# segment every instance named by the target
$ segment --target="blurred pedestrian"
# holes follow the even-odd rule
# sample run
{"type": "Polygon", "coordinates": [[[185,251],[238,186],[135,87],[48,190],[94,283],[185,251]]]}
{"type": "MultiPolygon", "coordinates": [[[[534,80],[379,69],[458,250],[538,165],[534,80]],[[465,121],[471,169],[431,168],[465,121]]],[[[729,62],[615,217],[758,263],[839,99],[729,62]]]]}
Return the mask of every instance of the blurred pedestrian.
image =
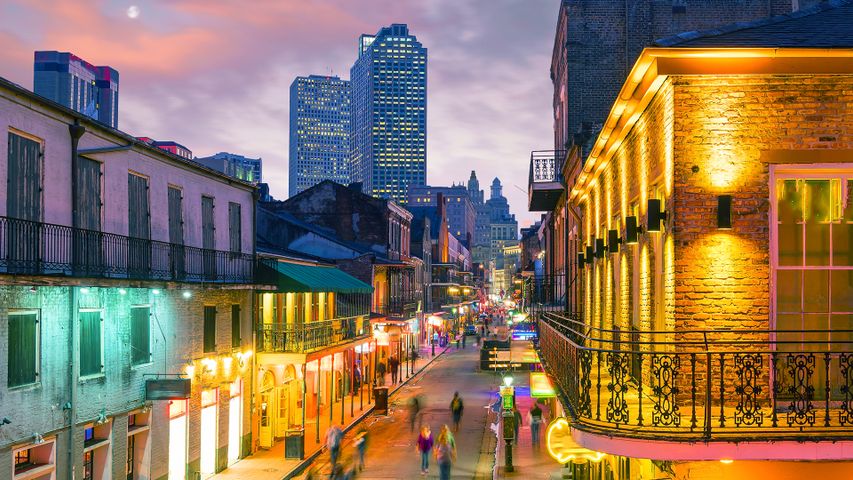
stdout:
{"type": "Polygon", "coordinates": [[[522,416],[517,407],[518,406],[513,405],[514,427],[514,438],[517,446],[519,439],[519,431],[522,424],[522,416]]]}
{"type": "Polygon", "coordinates": [[[392,355],[388,361],[388,365],[391,375],[392,381],[392,385],[396,384],[397,382],[399,367],[399,361],[396,356],[397,355],[392,355]]]}
{"type": "Polygon", "coordinates": [[[467,336],[465,332],[463,330],[462,337],[462,348],[465,349],[466,347],[466,340],[467,336]]]}
{"type": "Polygon", "coordinates": [[[418,395],[414,395],[409,401],[409,412],[410,432],[414,432],[414,427],[420,411],[421,405],[421,400],[418,395]]]}
{"type": "Polygon", "coordinates": [[[340,428],[336,425],[332,425],[327,431],[326,436],[326,445],[330,454],[330,462],[334,470],[336,464],[339,456],[342,436],[343,434],[340,428]]]}
{"type": "Polygon", "coordinates": [[[377,375],[378,377],[377,382],[380,386],[384,386],[386,382],[385,378],[386,368],[384,360],[380,360],[376,367],[377,371],[377,375]]]}
{"type": "Polygon", "coordinates": [[[365,456],[367,443],[367,439],[368,433],[366,429],[362,428],[355,437],[354,441],[358,455],[358,464],[357,466],[359,471],[363,470],[365,466],[365,456]]]}
{"type": "Polygon", "coordinates": [[[436,461],[439,467],[439,476],[440,480],[450,480],[452,463],[456,460],[456,451],[455,440],[450,432],[448,426],[444,425],[435,445],[435,451],[436,461]]]}
{"type": "Polygon", "coordinates": [[[434,440],[430,429],[428,425],[425,425],[421,430],[417,442],[417,450],[420,454],[421,458],[421,475],[427,475],[429,471],[429,456],[434,444],[434,440]]]}
{"type": "Polygon", "coordinates": [[[463,402],[457,390],[454,395],[450,405],[450,408],[454,425],[454,431],[458,432],[459,426],[463,412],[464,406],[463,402]]]}
{"type": "Polygon", "coordinates": [[[539,436],[540,426],[543,422],[543,413],[537,402],[533,404],[535,405],[530,409],[528,421],[530,422],[532,445],[534,449],[539,448],[540,445],[539,440],[539,436]]]}

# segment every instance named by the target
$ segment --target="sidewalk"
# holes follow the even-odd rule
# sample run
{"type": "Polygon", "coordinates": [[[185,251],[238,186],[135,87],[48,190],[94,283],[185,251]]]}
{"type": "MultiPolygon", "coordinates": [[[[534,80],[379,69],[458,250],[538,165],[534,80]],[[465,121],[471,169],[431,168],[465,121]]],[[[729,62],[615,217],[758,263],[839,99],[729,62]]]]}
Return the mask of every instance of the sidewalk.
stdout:
{"type": "MultiPolygon", "coordinates": [[[[304,460],[284,459],[284,441],[279,441],[270,449],[259,449],[253,454],[240,460],[228,468],[210,477],[213,480],[235,480],[251,478],[253,480],[279,480],[290,477],[306,465],[321,452],[324,446],[326,431],[331,424],[339,425],[346,432],[370,414],[374,406],[372,393],[368,394],[369,385],[363,385],[363,407],[361,391],[354,396],[348,396],[343,399],[343,423],[341,419],[342,409],[341,401],[335,402],[332,407],[332,417],[330,421],[328,408],[323,410],[319,420],[319,443],[317,439],[317,422],[306,422],[305,431],[304,460]]],[[[412,369],[407,377],[407,369],[405,364],[400,365],[401,378],[396,385],[391,385],[391,373],[385,373],[385,385],[389,387],[389,397],[411,379],[420,373],[433,359],[438,357],[447,350],[437,348],[435,357],[431,356],[431,349],[422,347],[412,369]]]]}

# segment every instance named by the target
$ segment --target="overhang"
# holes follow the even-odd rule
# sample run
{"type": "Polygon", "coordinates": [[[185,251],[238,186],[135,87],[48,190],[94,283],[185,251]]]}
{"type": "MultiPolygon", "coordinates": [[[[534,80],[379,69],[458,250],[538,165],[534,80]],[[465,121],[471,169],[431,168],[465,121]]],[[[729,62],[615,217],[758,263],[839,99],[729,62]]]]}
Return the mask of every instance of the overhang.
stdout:
{"type": "Polygon", "coordinates": [[[276,262],[259,265],[259,276],[266,281],[261,283],[268,283],[276,286],[274,292],[320,292],[357,293],[370,294],[373,290],[371,286],[334,267],[305,265],[285,262],[276,262]]]}

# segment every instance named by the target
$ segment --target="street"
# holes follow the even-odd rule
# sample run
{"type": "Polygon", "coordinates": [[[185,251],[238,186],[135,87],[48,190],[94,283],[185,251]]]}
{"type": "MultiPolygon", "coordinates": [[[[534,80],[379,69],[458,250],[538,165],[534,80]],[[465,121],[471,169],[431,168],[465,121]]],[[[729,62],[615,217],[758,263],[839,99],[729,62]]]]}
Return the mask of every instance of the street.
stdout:
{"type": "MultiPolygon", "coordinates": [[[[458,455],[452,471],[453,478],[492,478],[491,472],[494,459],[494,443],[487,444],[484,453],[484,435],[492,436],[486,424],[490,397],[496,390],[496,377],[492,374],[477,371],[478,350],[470,344],[466,349],[456,350],[452,348],[433,363],[421,376],[414,380],[391,399],[389,415],[371,417],[348,433],[344,440],[341,455],[345,462],[350,458],[355,458],[355,449],[352,443],[353,436],[362,426],[368,429],[368,443],[364,470],[357,478],[370,479],[400,479],[420,477],[420,461],[415,445],[418,431],[410,432],[408,403],[413,395],[420,395],[424,401],[419,420],[430,426],[436,438],[443,423],[452,427],[449,406],[454,392],[458,391],[463,399],[465,407],[459,430],[455,435],[458,455]]],[[[327,475],[330,469],[328,453],[324,452],[314,463],[314,467],[323,475],[327,475]]],[[[438,469],[431,457],[429,474],[426,478],[438,478],[438,469]]]]}

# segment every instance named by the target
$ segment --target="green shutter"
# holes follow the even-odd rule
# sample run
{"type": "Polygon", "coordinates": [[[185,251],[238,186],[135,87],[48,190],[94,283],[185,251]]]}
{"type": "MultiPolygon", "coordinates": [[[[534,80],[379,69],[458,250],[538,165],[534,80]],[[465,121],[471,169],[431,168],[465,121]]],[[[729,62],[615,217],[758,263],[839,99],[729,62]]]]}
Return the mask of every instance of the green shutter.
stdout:
{"type": "Polygon", "coordinates": [[[138,365],[150,362],[150,311],[149,307],[135,307],[131,309],[131,357],[133,365],[138,365]]]}
{"type": "Polygon", "coordinates": [[[85,312],[80,312],[80,376],[85,376],[98,374],[102,372],[101,355],[101,351],[102,347],[101,342],[101,312],[97,311],[89,311],[85,312]]]}
{"type": "Polygon", "coordinates": [[[36,379],[37,326],[38,322],[38,313],[28,313],[26,314],[9,314],[8,319],[8,386],[13,387],[35,383],[36,379]]]}
{"type": "Polygon", "coordinates": [[[240,347],[241,342],[240,321],[240,305],[232,305],[231,312],[231,329],[232,347],[236,348],[240,347]]]}
{"type": "Polygon", "coordinates": [[[206,353],[211,352],[215,352],[216,346],[216,308],[213,306],[204,306],[204,347],[203,351],[206,353]]]}

